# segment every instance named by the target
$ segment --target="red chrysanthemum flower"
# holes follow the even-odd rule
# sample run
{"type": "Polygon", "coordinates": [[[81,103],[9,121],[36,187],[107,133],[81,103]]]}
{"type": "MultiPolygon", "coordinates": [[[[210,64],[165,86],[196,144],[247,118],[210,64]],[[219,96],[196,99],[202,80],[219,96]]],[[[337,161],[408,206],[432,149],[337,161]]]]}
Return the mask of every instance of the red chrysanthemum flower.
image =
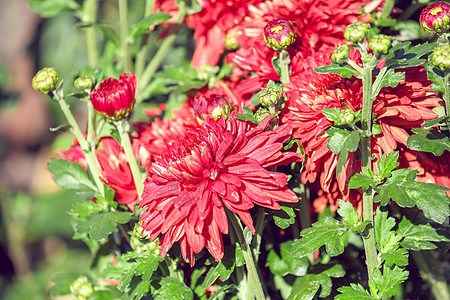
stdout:
{"type": "Polygon", "coordinates": [[[136,77],[133,73],[125,73],[119,76],[119,80],[112,78],[108,78],[99,84],[98,88],[93,90],[90,97],[92,104],[97,113],[110,120],[119,120],[127,117],[133,110],[135,102],[136,77]]]}
{"type": "MultiPolygon", "coordinates": [[[[362,82],[356,78],[347,79],[335,74],[319,74],[313,71],[313,68],[330,62],[331,51],[324,54],[320,53],[303,61],[305,71],[291,77],[290,90],[286,92],[288,98],[282,122],[291,125],[294,130],[294,137],[299,138],[301,144],[305,149],[304,171],[302,175],[303,182],[314,182],[319,177],[320,188],[326,193],[333,192],[331,188],[335,175],[338,156],[332,153],[327,147],[328,136],[325,131],[333,124],[322,113],[322,109],[329,108],[349,109],[356,111],[362,109],[362,82]]],[[[375,122],[381,126],[383,133],[372,138],[372,150],[378,157],[396,150],[401,146],[405,145],[410,134],[409,129],[421,126],[424,120],[433,119],[437,115],[430,109],[440,105],[440,100],[429,87],[431,83],[427,78],[425,70],[421,67],[406,69],[406,80],[394,88],[383,88],[373,103],[373,110],[377,115],[375,122]]],[[[350,153],[347,162],[337,178],[339,190],[343,193],[343,198],[348,198],[347,180],[355,172],[360,171],[360,162],[355,158],[356,153],[350,153]]]]}
{"type": "Polygon", "coordinates": [[[291,130],[287,125],[279,127],[273,131],[265,131],[271,118],[267,118],[258,125],[236,119],[233,113],[227,120],[207,118],[203,124],[187,134],[186,138],[181,140],[169,148],[168,152],[150,167],[140,207],[146,209],[141,217],[143,233],[153,240],[160,234],[161,256],[165,255],[175,242],[179,242],[183,257],[194,264],[194,253],[198,253],[205,247],[219,262],[224,255],[222,234],[228,234],[228,224],[225,208],[236,213],[251,231],[255,232],[252,219],[249,211],[255,204],[272,209],[280,209],[278,202],[296,202],[299,198],[286,186],[287,178],[286,174],[269,171],[269,168],[299,160],[297,154],[290,152],[280,152],[283,142],[290,138],[291,130]]]}

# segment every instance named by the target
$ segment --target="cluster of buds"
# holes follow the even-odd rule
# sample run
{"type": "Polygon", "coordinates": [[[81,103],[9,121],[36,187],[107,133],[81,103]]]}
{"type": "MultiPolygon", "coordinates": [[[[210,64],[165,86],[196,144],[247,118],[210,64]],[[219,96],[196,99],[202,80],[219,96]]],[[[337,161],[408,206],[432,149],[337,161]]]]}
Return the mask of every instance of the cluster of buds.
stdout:
{"type": "Polygon", "coordinates": [[[347,26],[344,32],[344,38],[348,41],[358,43],[363,41],[369,33],[371,26],[369,23],[361,22],[356,22],[347,26]]]}
{"type": "Polygon", "coordinates": [[[36,91],[47,94],[48,93],[53,92],[56,88],[57,84],[59,80],[59,75],[57,71],[53,68],[49,67],[46,67],[37,72],[35,76],[33,77],[32,82],[32,86],[36,91]]]}
{"type": "Polygon", "coordinates": [[[431,33],[438,32],[436,33],[440,34],[444,33],[450,30],[450,4],[443,2],[437,2],[423,9],[420,15],[420,25],[426,32],[431,33]]]}
{"type": "Polygon", "coordinates": [[[142,234],[143,229],[141,225],[141,223],[137,222],[134,226],[132,234],[130,238],[130,244],[133,249],[137,253],[143,253],[152,255],[157,256],[159,256],[161,252],[161,248],[162,247],[158,246],[159,238],[154,239],[153,241],[149,242],[147,237],[143,237],[142,234]]]}
{"type": "Polygon", "coordinates": [[[378,34],[374,36],[373,36],[370,41],[368,46],[374,53],[376,55],[386,54],[391,46],[391,37],[383,34],[378,34]]]}
{"type": "Polygon", "coordinates": [[[77,297],[86,298],[90,297],[94,291],[92,283],[89,282],[87,277],[83,276],[79,276],[75,281],[70,284],[70,290],[71,294],[77,296],[77,297]]]}
{"type": "Polygon", "coordinates": [[[136,76],[131,73],[125,73],[119,77],[119,80],[112,78],[108,78],[101,82],[97,89],[94,89],[90,96],[91,102],[96,112],[101,115],[106,119],[110,121],[117,121],[126,118],[133,110],[135,102],[136,80],[136,76]]]}
{"type": "Polygon", "coordinates": [[[450,69],[450,44],[446,44],[438,47],[433,51],[431,58],[431,64],[439,68],[443,71],[449,69],[450,69]]]}
{"type": "Polygon", "coordinates": [[[292,23],[286,19],[282,18],[277,19],[272,21],[267,24],[264,28],[264,40],[267,45],[275,51],[279,51],[284,50],[294,43],[296,38],[295,29],[292,23]]]}

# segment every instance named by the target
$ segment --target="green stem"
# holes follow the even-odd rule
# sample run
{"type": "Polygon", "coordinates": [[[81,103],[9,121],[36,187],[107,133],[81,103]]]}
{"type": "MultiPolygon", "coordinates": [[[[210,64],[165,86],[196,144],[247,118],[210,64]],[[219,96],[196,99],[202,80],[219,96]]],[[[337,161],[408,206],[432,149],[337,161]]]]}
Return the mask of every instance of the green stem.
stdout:
{"type": "Polygon", "coordinates": [[[449,115],[450,117],[450,72],[447,68],[444,73],[444,95],[443,95],[445,103],[445,108],[447,118],[449,115]]]}
{"type": "MultiPolygon", "coordinates": [[[[85,29],[86,31],[86,41],[88,57],[90,67],[95,68],[98,64],[98,53],[97,46],[96,33],[95,28],[91,26],[91,27],[85,29]]],[[[96,18],[98,7],[98,0],[87,0],[85,6],[84,12],[87,17],[86,21],[90,24],[96,24],[96,18]]]]}
{"type": "MultiPolygon", "coordinates": [[[[368,174],[372,167],[371,164],[371,137],[372,113],[372,72],[374,65],[373,63],[365,64],[363,71],[363,97],[362,120],[361,119],[362,129],[366,134],[361,137],[360,145],[362,169],[362,174],[368,174]]],[[[373,221],[373,202],[374,190],[371,188],[363,191],[363,217],[364,221],[369,221],[368,226],[368,235],[363,239],[366,257],[366,261],[369,281],[373,281],[373,271],[377,265],[377,252],[375,242],[375,237],[373,221]]]]}
{"type": "MultiPolygon", "coordinates": [[[[149,34],[147,34],[142,37],[142,45],[136,57],[135,72],[136,78],[140,78],[144,70],[144,66],[146,59],[148,48],[148,42],[149,34]]],[[[146,17],[152,14],[155,0],[147,0],[146,3],[144,17],[146,17]]]]}
{"type": "Polygon", "coordinates": [[[361,67],[352,60],[350,58],[349,60],[348,58],[347,63],[357,71],[362,77],[363,69],[361,67]]]}
{"type": "Polygon", "coordinates": [[[379,19],[381,20],[389,18],[390,15],[395,3],[395,0],[386,0],[381,15],[379,19]]]}
{"type": "Polygon", "coordinates": [[[280,80],[282,84],[283,85],[290,82],[289,73],[289,69],[290,59],[289,54],[287,50],[281,50],[279,56],[280,69],[281,73],[280,76],[280,80]]]}
{"type": "Polygon", "coordinates": [[[120,29],[120,38],[122,55],[122,59],[123,67],[125,72],[130,72],[132,69],[131,51],[128,42],[128,5],[127,0],[118,0],[119,6],[120,29]]]}
{"type": "Polygon", "coordinates": [[[263,289],[255,263],[253,256],[252,251],[246,241],[243,234],[243,229],[240,223],[237,219],[235,214],[231,212],[228,212],[230,220],[238,239],[243,254],[247,269],[248,273],[249,283],[251,287],[253,294],[257,300],[264,300],[265,298],[263,289]]]}
{"type": "Polygon", "coordinates": [[[259,207],[258,212],[258,213],[255,225],[255,235],[252,242],[252,247],[256,263],[258,259],[260,252],[260,247],[262,238],[262,234],[264,229],[265,217],[265,212],[263,207],[259,207]]]}
{"type": "Polygon", "coordinates": [[[130,167],[135,184],[139,199],[141,199],[144,187],[143,184],[142,175],[132,150],[131,143],[128,132],[127,128],[129,127],[128,120],[124,119],[114,123],[118,130],[121,140],[121,145],[123,148],[128,162],[130,167]]]}
{"type": "Polygon", "coordinates": [[[64,97],[55,95],[63,112],[67,120],[71,126],[71,130],[74,135],[78,141],[85,155],[86,160],[87,164],[97,186],[99,193],[104,196],[104,188],[103,184],[101,180],[101,175],[94,152],[94,149],[90,147],[83,135],[83,134],[72,114],[68,105],[65,101],[64,97]]]}
{"type": "Polygon", "coordinates": [[[154,74],[160,65],[162,61],[167,54],[169,49],[176,37],[176,33],[178,25],[183,21],[185,14],[185,2],[180,0],[179,7],[179,15],[177,20],[169,35],[163,40],[160,46],[150,62],[147,66],[143,72],[139,83],[137,87],[136,100],[139,104],[143,99],[143,92],[144,90],[150,82],[154,74]]]}

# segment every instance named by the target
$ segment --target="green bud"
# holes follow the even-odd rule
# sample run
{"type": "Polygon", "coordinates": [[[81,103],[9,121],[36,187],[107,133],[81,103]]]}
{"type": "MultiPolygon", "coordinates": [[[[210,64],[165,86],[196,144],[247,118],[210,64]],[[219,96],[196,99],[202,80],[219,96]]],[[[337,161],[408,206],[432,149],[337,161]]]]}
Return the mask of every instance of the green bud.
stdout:
{"type": "Polygon", "coordinates": [[[267,106],[276,105],[278,101],[281,97],[281,93],[278,89],[268,87],[270,88],[262,88],[260,92],[258,92],[257,96],[259,100],[262,105],[267,106]]]}
{"type": "Polygon", "coordinates": [[[260,122],[265,118],[270,115],[270,113],[268,109],[264,107],[260,107],[256,112],[254,115],[258,122],[260,122]]]}
{"type": "Polygon", "coordinates": [[[88,280],[86,276],[79,276],[75,281],[71,283],[70,288],[71,294],[76,296],[80,296],[86,298],[90,297],[92,295],[93,291],[93,287],[91,283],[88,280]]]}
{"type": "Polygon", "coordinates": [[[375,55],[386,54],[391,46],[391,37],[383,34],[378,34],[374,36],[373,36],[369,43],[368,47],[373,51],[375,55]]]}
{"type": "Polygon", "coordinates": [[[263,37],[266,44],[271,48],[276,51],[278,51],[286,49],[295,42],[296,36],[295,29],[293,25],[289,20],[282,18],[278,18],[266,24],[263,31],[263,37]]]}
{"type": "Polygon", "coordinates": [[[344,38],[349,41],[354,42],[362,42],[368,34],[370,30],[371,26],[369,23],[361,22],[356,22],[347,26],[344,32],[344,38]]]}
{"type": "Polygon", "coordinates": [[[443,71],[449,69],[450,67],[450,44],[446,44],[448,45],[443,45],[435,48],[435,49],[432,54],[431,59],[431,64],[439,68],[443,71]]]}
{"type": "Polygon", "coordinates": [[[242,34],[242,31],[230,31],[226,34],[225,39],[225,48],[228,50],[235,50],[239,48],[240,46],[237,40],[236,41],[236,36],[242,34]]]}
{"type": "Polygon", "coordinates": [[[33,77],[32,82],[32,86],[36,91],[41,92],[46,94],[55,90],[59,79],[59,77],[58,73],[54,68],[46,67],[37,72],[35,76],[33,77]]]}
{"type": "Polygon", "coordinates": [[[332,61],[336,62],[337,63],[341,63],[346,62],[350,53],[350,48],[348,45],[344,44],[337,46],[334,50],[332,54],[332,61]]]}
{"type": "Polygon", "coordinates": [[[81,90],[91,90],[95,83],[95,78],[91,76],[87,75],[76,78],[74,83],[77,88],[81,90]]]}
{"type": "Polygon", "coordinates": [[[420,22],[419,20],[421,26],[426,32],[430,33],[437,32],[438,34],[442,34],[450,30],[450,4],[443,2],[437,2],[423,9],[420,15],[420,22]]]}
{"type": "Polygon", "coordinates": [[[350,109],[346,109],[342,111],[341,112],[339,117],[340,121],[340,124],[336,124],[336,125],[349,124],[353,122],[355,117],[354,112],[350,109]]]}

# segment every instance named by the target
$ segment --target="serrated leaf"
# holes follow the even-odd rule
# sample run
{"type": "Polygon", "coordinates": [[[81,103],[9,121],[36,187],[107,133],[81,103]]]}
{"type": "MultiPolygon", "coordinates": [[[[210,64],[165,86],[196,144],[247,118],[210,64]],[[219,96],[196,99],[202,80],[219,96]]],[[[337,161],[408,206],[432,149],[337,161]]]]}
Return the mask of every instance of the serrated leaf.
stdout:
{"type": "Polygon", "coordinates": [[[383,87],[392,87],[394,88],[399,84],[404,81],[405,81],[405,73],[403,72],[395,72],[394,69],[389,69],[386,73],[380,84],[377,89],[373,91],[372,96],[372,98],[375,98],[383,87]]]}
{"type": "Polygon", "coordinates": [[[378,183],[372,177],[359,173],[355,173],[354,175],[350,177],[348,185],[348,188],[352,189],[356,189],[362,187],[363,191],[369,189],[369,187],[375,188],[376,187],[378,183]]]}
{"type": "Polygon", "coordinates": [[[450,240],[447,236],[441,235],[429,224],[421,224],[415,225],[404,216],[401,222],[400,222],[396,233],[404,238],[400,243],[401,246],[407,249],[416,251],[423,250],[428,250],[435,249],[436,245],[430,242],[439,242],[443,241],[448,242],[450,240]]]}
{"type": "Polygon", "coordinates": [[[331,150],[335,154],[339,154],[339,157],[336,168],[336,176],[338,176],[347,160],[349,152],[353,152],[357,150],[359,144],[360,138],[360,134],[358,131],[354,131],[350,132],[346,130],[339,129],[334,131],[328,130],[327,133],[332,134],[329,138],[327,142],[327,148],[331,150]]]}
{"type": "Polygon", "coordinates": [[[390,268],[384,264],[383,269],[383,275],[379,269],[375,269],[373,273],[373,281],[378,290],[378,295],[382,297],[386,297],[390,298],[390,297],[394,296],[397,291],[397,286],[403,282],[408,278],[409,272],[402,269],[396,266],[394,268],[390,268]]]}
{"type": "Polygon", "coordinates": [[[166,85],[174,85],[178,88],[183,92],[192,89],[199,89],[207,84],[207,80],[198,80],[198,71],[194,68],[188,63],[185,64],[177,66],[165,66],[162,71],[155,74],[155,78],[162,78],[166,81],[166,85]]]}
{"type": "Polygon", "coordinates": [[[301,238],[293,243],[290,255],[294,257],[303,257],[315,251],[325,244],[327,253],[331,256],[336,256],[340,254],[344,251],[344,244],[342,236],[348,229],[347,226],[334,219],[328,217],[323,220],[312,225],[313,227],[302,230],[301,234],[301,238]]]}
{"type": "Polygon", "coordinates": [[[152,285],[152,294],[155,300],[180,299],[190,300],[194,298],[192,290],[188,287],[182,282],[175,278],[171,277],[163,277],[159,283],[159,285],[156,289],[152,285]]]}
{"type": "Polygon", "coordinates": [[[322,74],[338,74],[345,78],[350,78],[354,76],[360,78],[361,78],[361,74],[352,67],[346,63],[340,64],[331,61],[331,65],[324,65],[314,69],[315,72],[322,74]]]}
{"type": "Polygon", "coordinates": [[[397,249],[392,252],[386,253],[382,253],[381,256],[380,254],[381,262],[385,262],[385,264],[389,267],[396,265],[401,267],[403,266],[407,266],[408,264],[408,257],[409,255],[407,250],[403,248],[398,248],[400,249],[397,249]]]}
{"type": "Polygon", "coordinates": [[[399,151],[389,153],[387,156],[384,154],[382,155],[379,162],[377,162],[377,164],[379,172],[378,174],[381,179],[384,179],[390,176],[392,171],[397,168],[399,164],[397,161],[399,156],[399,151]]]}
{"type": "Polygon", "coordinates": [[[110,212],[106,212],[93,215],[90,216],[89,219],[77,225],[77,232],[81,233],[86,232],[90,235],[91,239],[98,240],[108,237],[116,228],[118,223],[121,224],[127,223],[131,218],[131,213],[127,212],[112,211],[110,212]]]}
{"type": "Polygon", "coordinates": [[[77,24],[74,27],[79,29],[93,27],[99,29],[103,35],[105,39],[112,42],[115,46],[119,46],[120,44],[120,39],[114,27],[108,24],[103,24],[85,23],[81,22],[77,24]]]}
{"type": "Polygon", "coordinates": [[[92,214],[98,213],[101,211],[101,207],[99,207],[96,203],[89,201],[85,201],[83,202],[75,203],[72,208],[70,212],[73,215],[78,216],[76,217],[82,218],[86,217],[92,214]]]}
{"type": "Polygon", "coordinates": [[[431,120],[425,120],[423,125],[422,126],[423,129],[430,129],[433,127],[438,124],[443,124],[450,121],[450,116],[442,116],[431,120]]]}
{"type": "Polygon", "coordinates": [[[234,116],[235,118],[240,120],[249,121],[253,123],[258,124],[259,123],[255,116],[254,115],[251,109],[245,106],[241,109],[243,110],[243,114],[237,114],[234,116]]]}
{"type": "Polygon", "coordinates": [[[85,169],[84,169],[77,163],[72,163],[64,159],[53,159],[48,162],[47,167],[50,173],[54,174],[54,180],[56,184],[65,189],[70,190],[75,190],[81,192],[96,192],[97,188],[93,181],[89,177],[85,169]]]}
{"type": "Polygon", "coordinates": [[[131,292],[130,297],[129,299],[134,300],[140,299],[149,292],[151,283],[151,281],[140,281],[134,289],[132,293],[131,292]]]}
{"type": "Polygon", "coordinates": [[[311,280],[307,277],[305,281],[303,278],[299,278],[299,280],[295,283],[292,291],[289,297],[288,296],[288,300],[307,300],[314,299],[315,296],[318,290],[319,290],[320,284],[316,281],[311,280]]]}
{"type": "Polygon", "coordinates": [[[397,224],[394,218],[388,216],[388,211],[381,211],[379,206],[374,218],[374,226],[375,232],[376,242],[378,246],[377,248],[381,253],[385,253],[393,251],[398,248],[401,237],[400,235],[396,235],[391,229],[397,224]]]}
{"type": "Polygon", "coordinates": [[[444,93],[445,91],[444,78],[444,73],[438,68],[428,62],[424,64],[424,66],[427,72],[427,76],[429,80],[430,80],[435,84],[430,87],[432,87],[434,91],[444,93]]]}
{"type": "Polygon", "coordinates": [[[282,229],[286,229],[287,228],[291,225],[295,223],[296,214],[295,213],[293,208],[285,206],[281,206],[281,209],[274,212],[273,218],[276,225],[282,229]]]}
{"type": "Polygon", "coordinates": [[[442,224],[450,214],[450,210],[449,206],[450,200],[448,196],[443,192],[449,189],[436,184],[420,182],[414,181],[416,171],[411,171],[408,169],[401,169],[392,171],[392,177],[388,178],[379,190],[379,194],[374,197],[374,202],[381,202],[381,205],[386,205],[389,201],[391,199],[397,203],[400,207],[413,207],[415,204],[423,212],[426,217],[442,224]]]}
{"type": "Polygon", "coordinates": [[[235,260],[237,250],[235,246],[225,246],[224,256],[220,262],[214,262],[212,266],[207,273],[205,278],[202,283],[202,287],[206,288],[214,283],[220,275],[222,281],[226,281],[230,276],[234,270],[236,265],[236,258],[235,260]]]}
{"type": "Polygon", "coordinates": [[[431,152],[436,156],[441,156],[444,151],[450,151],[450,143],[449,139],[445,134],[433,129],[428,130],[420,128],[411,129],[415,134],[408,137],[407,144],[408,148],[417,151],[431,152]]]}
{"type": "Polygon", "coordinates": [[[339,208],[337,209],[337,213],[341,216],[347,225],[351,227],[355,227],[359,222],[359,216],[357,211],[356,210],[350,202],[339,199],[338,202],[339,208]]]}
{"type": "Polygon", "coordinates": [[[149,254],[141,258],[135,258],[138,263],[135,274],[141,276],[142,280],[145,281],[149,281],[151,278],[153,274],[157,269],[161,260],[163,260],[158,256],[157,256],[149,254]]]}
{"type": "Polygon", "coordinates": [[[340,121],[340,119],[341,111],[337,108],[328,108],[322,110],[322,113],[329,121],[334,122],[340,121]]]}
{"type": "Polygon", "coordinates": [[[273,274],[277,275],[282,276],[289,274],[296,276],[302,276],[306,274],[309,264],[309,260],[305,257],[299,258],[293,257],[289,255],[291,248],[292,243],[289,241],[280,244],[280,253],[281,257],[272,249],[269,253],[266,262],[266,266],[268,266],[273,274]]]}
{"type": "Polygon", "coordinates": [[[28,4],[30,9],[40,14],[42,17],[47,18],[55,17],[55,16],[64,11],[71,10],[75,10],[79,8],[79,6],[77,2],[73,0],[31,0],[28,4]]]}
{"type": "Polygon", "coordinates": [[[149,27],[159,25],[165,22],[171,18],[171,16],[165,13],[161,12],[157,12],[150,15],[146,17],[141,20],[136,24],[131,27],[131,32],[129,36],[129,40],[133,40],[136,36],[144,34],[149,32],[149,27]]]}
{"type": "Polygon", "coordinates": [[[344,286],[337,289],[341,294],[337,295],[334,300],[356,300],[354,299],[363,300],[374,300],[378,299],[370,294],[367,290],[365,290],[363,286],[359,284],[353,284],[353,283],[349,285],[351,286],[344,286]]]}

